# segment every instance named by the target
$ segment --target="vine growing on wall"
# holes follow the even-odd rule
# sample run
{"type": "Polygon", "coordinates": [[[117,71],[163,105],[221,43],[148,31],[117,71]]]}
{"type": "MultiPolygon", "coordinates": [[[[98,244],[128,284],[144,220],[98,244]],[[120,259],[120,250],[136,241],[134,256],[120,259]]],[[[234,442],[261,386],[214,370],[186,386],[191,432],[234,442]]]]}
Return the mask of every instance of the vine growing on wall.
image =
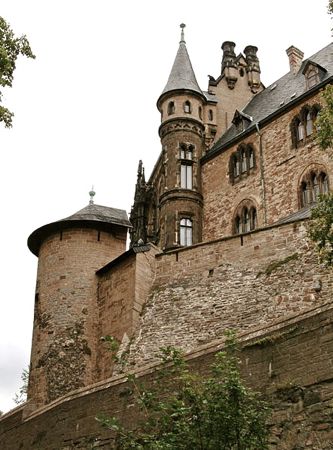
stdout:
{"type": "Polygon", "coordinates": [[[226,350],[217,354],[208,375],[192,373],[181,352],[173,347],[161,348],[161,366],[153,380],[146,384],[140,383],[133,374],[128,377],[128,394],[130,403],[136,403],[140,411],[140,419],[135,428],[128,430],[116,417],[100,416],[96,419],[114,435],[114,449],[181,450],[215,450],[222,449],[247,450],[268,449],[268,432],[266,423],[269,413],[269,408],[259,395],[244,385],[240,375],[240,361],[238,357],[238,346],[233,333],[229,333],[226,342],[226,350]]]}

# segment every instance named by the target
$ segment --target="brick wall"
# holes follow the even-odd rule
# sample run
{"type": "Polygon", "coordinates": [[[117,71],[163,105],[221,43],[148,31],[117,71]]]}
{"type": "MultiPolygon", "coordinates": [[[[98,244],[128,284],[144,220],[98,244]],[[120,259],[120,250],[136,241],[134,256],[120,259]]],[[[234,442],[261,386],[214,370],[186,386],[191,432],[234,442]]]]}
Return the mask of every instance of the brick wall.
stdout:
{"type": "Polygon", "coordinates": [[[246,144],[250,144],[254,147],[256,166],[248,175],[241,177],[232,185],[229,174],[229,163],[231,155],[237,150],[239,143],[227,149],[212,159],[204,163],[202,167],[202,189],[204,200],[203,223],[203,241],[214,239],[233,234],[233,220],[237,206],[245,199],[251,200],[258,210],[258,226],[272,223],[300,209],[300,185],[303,174],[313,165],[323,168],[330,177],[332,185],[333,167],[332,151],[322,152],[317,146],[314,139],[308,139],[304,144],[300,143],[297,149],[292,146],[290,126],[293,118],[297,115],[304,105],[311,105],[319,102],[318,95],[310,100],[305,101],[292,110],[282,115],[264,127],[260,131],[261,136],[257,133],[253,133],[242,141],[246,144]],[[262,146],[262,158],[260,154],[260,146],[262,146]]]}
{"type": "Polygon", "coordinates": [[[76,388],[91,384],[93,380],[93,369],[96,364],[96,276],[95,271],[117,256],[125,250],[126,232],[115,234],[84,228],[74,228],[49,236],[40,247],[37,280],[34,325],[29,388],[28,396],[32,408],[48,402],[76,388]]]}
{"type": "MultiPolygon", "coordinates": [[[[272,423],[271,450],[292,450],[299,448],[310,450],[331,450],[333,437],[332,417],[333,391],[332,365],[333,357],[333,307],[321,307],[293,319],[285,321],[255,333],[245,333],[239,338],[243,346],[242,355],[242,370],[247,383],[266,393],[273,407],[272,423]]],[[[94,418],[99,414],[116,415],[127,425],[132,426],[138,418],[138,411],[128,397],[123,395],[126,389],[126,377],[115,378],[72,393],[48,406],[43,408],[23,421],[22,414],[24,406],[4,416],[0,421],[0,445],[2,450],[84,450],[91,448],[109,449],[111,445],[111,433],[101,428],[94,418]]],[[[193,371],[200,368],[203,373],[212,362],[215,352],[223,348],[223,339],[207,346],[198,347],[188,358],[193,371]]],[[[148,366],[136,372],[141,381],[151,379],[154,366],[148,366]]]]}

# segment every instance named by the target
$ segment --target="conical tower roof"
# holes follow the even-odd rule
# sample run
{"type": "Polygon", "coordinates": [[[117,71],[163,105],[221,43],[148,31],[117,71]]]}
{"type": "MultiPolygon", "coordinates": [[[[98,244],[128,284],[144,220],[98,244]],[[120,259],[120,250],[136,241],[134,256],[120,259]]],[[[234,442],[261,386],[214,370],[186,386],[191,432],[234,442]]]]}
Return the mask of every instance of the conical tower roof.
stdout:
{"type": "Polygon", "coordinates": [[[112,230],[114,226],[129,228],[133,227],[132,226],[129,221],[125,210],[118,209],[94,204],[90,202],[90,204],[67,218],[51,223],[45,225],[35,230],[28,238],[28,246],[31,252],[38,256],[39,250],[42,243],[46,237],[53,233],[70,228],[93,228],[108,231],[112,230]]]}
{"type": "Polygon", "coordinates": [[[190,59],[186,46],[186,43],[184,39],[184,34],[183,30],[185,26],[183,23],[179,26],[182,28],[181,39],[179,44],[179,48],[166,85],[162,92],[160,98],[165,94],[172,91],[177,90],[190,90],[198,93],[202,95],[203,94],[198,84],[190,59]]]}

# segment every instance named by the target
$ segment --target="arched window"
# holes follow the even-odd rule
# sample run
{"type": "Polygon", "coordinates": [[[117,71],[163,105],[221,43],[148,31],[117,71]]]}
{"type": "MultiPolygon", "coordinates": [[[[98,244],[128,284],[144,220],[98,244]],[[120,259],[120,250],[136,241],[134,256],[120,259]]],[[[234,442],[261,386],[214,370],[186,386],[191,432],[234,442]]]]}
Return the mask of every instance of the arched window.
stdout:
{"type": "Polygon", "coordinates": [[[319,195],[329,193],[329,182],[327,174],[324,172],[319,173],[315,171],[312,171],[306,175],[303,179],[301,183],[300,189],[301,195],[301,207],[308,206],[317,202],[319,195]]]}
{"type": "Polygon", "coordinates": [[[168,115],[171,115],[175,113],[175,104],[172,100],[171,102],[169,102],[167,111],[168,115]]]}
{"type": "Polygon", "coordinates": [[[234,219],[234,227],[233,225],[234,233],[237,234],[246,233],[252,231],[257,228],[257,215],[256,208],[251,204],[248,206],[244,206],[238,209],[237,213],[234,219]]]}
{"type": "Polygon", "coordinates": [[[208,117],[209,121],[213,121],[213,113],[212,109],[209,109],[208,113],[208,117]]]}
{"type": "Polygon", "coordinates": [[[252,147],[249,147],[248,153],[249,167],[250,169],[254,167],[254,152],[252,147]]]}
{"type": "Polygon", "coordinates": [[[182,218],[180,221],[180,245],[184,246],[188,246],[192,245],[193,229],[193,224],[191,219],[189,218],[182,218]]]}
{"type": "Polygon", "coordinates": [[[313,120],[312,115],[310,111],[309,110],[306,116],[306,135],[309,136],[312,134],[313,130],[313,120]]]}
{"type": "Polygon", "coordinates": [[[304,128],[302,123],[299,119],[297,126],[297,140],[299,141],[303,140],[304,136],[304,128]]]}
{"type": "Polygon", "coordinates": [[[191,113],[191,105],[190,101],[186,100],[188,101],[185,101],[183,106],[184,108],[184,112],[187,113],[191,113]]]}
{"type": "Polygon", "coordinates": [[[230,159],[229,166],[229,172],[230,178],[232,183],[238,180],[236,178],[242,178],[248,175],[255,166],[255,153],[252,145],[250,144],[244,145],[246,144],[241,144],[238,148],[236,152],[232,154],[230,159]]]}
{"type": "Polygon", "coordinates": [[[180,144],[180,160],[181,158],[180,167],[180,187],[184,189],[193,189],[193,153],[194,149],[193,145],[189,145],[185,143],[180,144]]]}

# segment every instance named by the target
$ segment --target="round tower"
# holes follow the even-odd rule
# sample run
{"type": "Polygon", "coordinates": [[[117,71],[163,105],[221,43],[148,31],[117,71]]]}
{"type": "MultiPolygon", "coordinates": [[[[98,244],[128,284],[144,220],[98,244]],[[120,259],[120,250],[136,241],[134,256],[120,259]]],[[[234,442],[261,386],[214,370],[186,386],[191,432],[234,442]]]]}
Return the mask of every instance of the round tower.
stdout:
{"type": "Polygon", "coordinates": [[[204,122],[206,99],[197,82],[187,50],[184,38],[184,24],[181,24],[181,38],[177,54],[167,83],[157,102],[157,106],[161,114],[161,124],[159,130],[162,146],[163,171],[158,182],[158,190],[157,194],[159,206],[160,234],[159,245],[165,249],[186,245],[191,245],[201,241],[202,227],[202,203],[200,167],[199,162],[204,149],[204,122]]]}
{"type": "Polygon", "coordinates": [[[28,239],[28,247],[38,258],[38,267],[35,300],[35,309],[28,394],[30,410],[54,400],[72,390],[94,383],[94,367],[96,367],[96,346],[100,338],[97,331],[97,293],[96,271],[125,251],[127,230],[130,225],[125,211],[93,204],[92,199],[89,205],[68,218],[42,226],[33,232],[28,239]]]}

